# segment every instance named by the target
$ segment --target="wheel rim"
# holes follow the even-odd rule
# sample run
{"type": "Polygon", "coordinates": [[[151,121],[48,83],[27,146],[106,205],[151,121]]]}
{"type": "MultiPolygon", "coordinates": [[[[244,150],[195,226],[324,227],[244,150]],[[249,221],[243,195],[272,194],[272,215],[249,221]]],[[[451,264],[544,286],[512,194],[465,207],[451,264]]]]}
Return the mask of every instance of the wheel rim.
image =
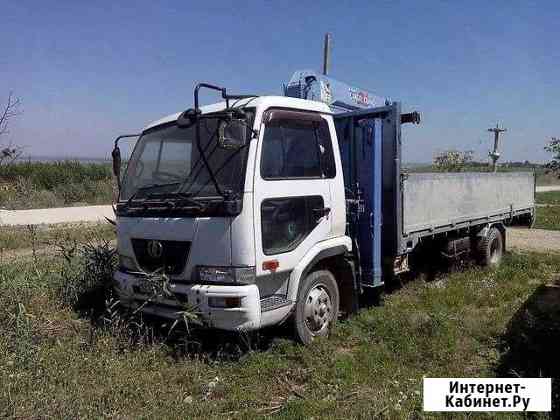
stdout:
{"type": "Polygon", "coordinates": [[[493,238],[495,239],[491,242],[490,251],[490,265],[494,265],[498,264],[501,258],[501,241],[497,238],[493,238]]]}
{"type": "Polygon", "coordinates": [[[307,327],[312,334],[315,335],[323,333],[328,327],[332,318],[333,310],[332,301],[327,289],[323,284],[319,284],[310,289],[306,297],[304,310],[305,322],[307,327]]]}

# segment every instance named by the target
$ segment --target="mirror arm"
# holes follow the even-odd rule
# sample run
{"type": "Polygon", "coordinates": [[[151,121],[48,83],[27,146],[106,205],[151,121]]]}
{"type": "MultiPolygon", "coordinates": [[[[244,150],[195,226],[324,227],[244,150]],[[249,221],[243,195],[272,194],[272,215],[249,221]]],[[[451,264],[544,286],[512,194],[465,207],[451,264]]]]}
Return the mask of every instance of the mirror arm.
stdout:
{"type": "Polygon", "coordinates": [[[208,162],[201,144],[200,131],[200,124],[197,120],[195,127],[195,131],[196,145],[200,156],[204,164],[207,169],[210,176],[212,182],[216,190],[219,195],[224,196],[220,188],[214,173],[208,162]]]}
{"type": "Polygon", "coordinates": [[[259,135],[259,131],[258,129],[256,130],[245,121],[244,122],[245,126],[251,131],[252,137],[253,138],[257,139],[259,135]]]}
{"type": "Polygon", "coordinates": [[[121,187],[120,170],[121,160],[121,156],[120,149],[118,144],[121,139],[126,138],[138,137],[142,134],[127,134],[125,135],[121,135],[116,138],[114,142],[114,147],[111,153],[113,165],[113,173],[117,180],[118,191],[120,191],[121,187]]]}
{"type": "Polygon", "coordinates": [[[196,85],[194,92],[194,114],[196,119],[195,130],[195,136],[196,144],[199,154],[202,159],[204,165],[207,169],[214,187],[219,195],[223,195],[216,178],[207,160],[203,149],[201,144],[200,131],[200,118],[201,112],[199,106],[199,91],[201,88],[205,88],[218,91],[222,93],[223,97],[226,93],[226,89],[213,85],[205,83],[200,83],[196,85]]]}
{"type": "Polygon", "coordinates": [[[116,138],[114,142],[114,147],[116,148],[118,147],[118,143],[121,139],[125,138],[138,137],[142,134],[128,134],[124,135],[121,135],[116,138]]]}
{"type": "MultiPolygon", "coordinates": [[[[195,120],[195,135],[196,145],[203,162],[209,173],[212,182],[218,194],[224,197],[224,195],[210,166],[205,155],[201,144],[200,131],[200,120],[202,114],[199,105],[199,92],[201,88],[204,88],[220,92],[223,99],[226,99],[226,109],[228,109],[230,99],[242,99],[255,97],[258,95],[228,95],[226,89],[218,86],[206,83],[198,83],[194,90],[194,113],[193,117],[195,120]]],[[[179,117],[181,118],[186,117],[188,111],[186,111],[179,117]]]]}
{"type": "Polygon", "coordinates": [[[200,83],[196,85],[194,92],[194,106],[197,113],[200,113],[199,104],[199,91],[201,88],[205,88],[221,92],[223,98],[226,98],[226,89],[221,87],[205,83],[200,83]]]}
{"type": "Polygon", "coordinates": [[[199,89],[204,88],[217,91],[221,93],[222,98],[226,100],[226,108],[229,108],[229,100],[233,100],[246,99],[258,97],[258,95],[248,94],[238,95],[240,94],[228,94],[226,89],[218,86],[206,83],[200,83],[196,85],[194,92],[194,106],[196,111],[199,112],[199,89]]]}

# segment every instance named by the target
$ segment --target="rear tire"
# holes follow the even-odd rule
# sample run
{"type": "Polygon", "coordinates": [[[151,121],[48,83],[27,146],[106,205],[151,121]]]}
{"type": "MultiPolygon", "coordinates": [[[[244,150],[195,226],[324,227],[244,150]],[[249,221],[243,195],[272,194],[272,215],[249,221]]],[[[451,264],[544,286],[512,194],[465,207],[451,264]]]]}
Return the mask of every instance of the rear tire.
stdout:
{"type": "Polygon", "coordinates": [[[494,268],[499,266],[503,257],[504,245],[504,239],[501,231],[494,227],[492,227],[486,236],[482,238],[478,241],[477,254],[479,264],[485,267],[489,267],[494,268]]]}
{"type": "Polygon", "coordinates": [[[299,292],[294,315],[294,324],[296,336],[300,342],[306,345],[310,344],[316,336],[327,336],[334,325],[338,317],[340,300],[338,287],[335,279],[332,273],[327,270],[319,270],[311,273],[304,279],[299,292]]]}

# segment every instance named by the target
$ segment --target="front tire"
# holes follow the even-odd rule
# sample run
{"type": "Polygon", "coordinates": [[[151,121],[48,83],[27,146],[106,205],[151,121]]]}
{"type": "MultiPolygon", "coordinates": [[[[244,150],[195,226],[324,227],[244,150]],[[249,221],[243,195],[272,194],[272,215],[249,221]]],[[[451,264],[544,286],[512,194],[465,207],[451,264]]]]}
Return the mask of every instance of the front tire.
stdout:
{"type": "Polygon", "coordinates": [[[319,270],[311,273],[304,279],[299,292],[294,315],[295,333],[300,342],[306,345],[311,343],[315,337],[322,336],[327,336],[334,325],[338,317],[340,300],[338,287],[335,279],[332,273],[327,270],[319,270]]]}

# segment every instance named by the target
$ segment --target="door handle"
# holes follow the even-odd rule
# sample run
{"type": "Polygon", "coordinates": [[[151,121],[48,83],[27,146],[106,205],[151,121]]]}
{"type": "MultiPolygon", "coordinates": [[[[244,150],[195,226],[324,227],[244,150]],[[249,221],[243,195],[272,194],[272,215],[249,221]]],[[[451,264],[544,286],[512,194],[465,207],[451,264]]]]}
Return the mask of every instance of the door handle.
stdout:
{"type": "Polygon", "coordinates": [[[313,213],[317,219],[318,219],[325,216],[327,216],[327,218],[331,211],[331,208],[327,207],[322,207],[324,208],[316,208],[312,210],[313,213]]]}

